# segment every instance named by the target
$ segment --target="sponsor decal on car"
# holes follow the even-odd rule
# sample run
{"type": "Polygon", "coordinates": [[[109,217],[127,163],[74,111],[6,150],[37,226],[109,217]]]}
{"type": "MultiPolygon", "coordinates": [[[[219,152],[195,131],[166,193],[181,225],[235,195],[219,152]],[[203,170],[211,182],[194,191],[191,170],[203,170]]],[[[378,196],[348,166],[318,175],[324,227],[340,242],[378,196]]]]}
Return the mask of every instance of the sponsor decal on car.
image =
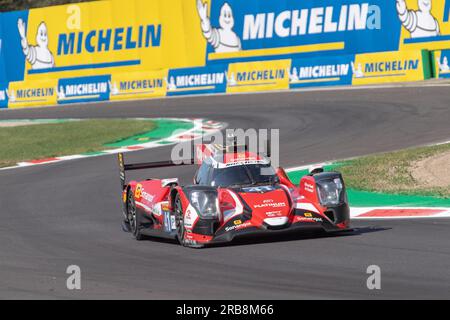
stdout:
{"type": "Polygon", "coordinates": [[[255,187],[243,188],[242,190],[247,193],[260,193],[269,192],[274,190],[276,189],[272,186],[258,186],[260,187],[255,187]]]}
{"type": "Polygon", "coordinates": [[[282,211],[273,211],[271,212],[267,212],[265,213],[267,217],[274,217],[281,216],[283,215],[282,211]]]}
{"type": "Polygon", "coordinates": [[[268,200],[264,200],[262,204],[258,204],[254,205],[255,210],[256,209],[261,208],[279,208],[286,207],[286,203],[284,202],[273,202],[275,201],[270,199],[268,200]]]}
{"type": "Polygon", "coordinates": [[[141,184],[137,184],[134,195],[135,197],[135,199],[140,199],[142,195],[142,186],[141,184]]]}
{"type": "Polygon", "coordinates": [[[323,219],[322,218],[312,217],[300,216],[296,216],[294,222],[295,223],[301,222],[306,223],[322,223],[323,221],[323,219]]]}
{"type": "Polygon", "coordinates": [[[184,224],[187,230],[188,229],[192,229],[194,225],[198,218],[198,215],[196,210],[190,205],[189,205],[184,216],[184,224]]]}
{"type": "Polygon", "coordinates": [[[173,228],[172,221],[172,217],[169,211],[164,211],[164,228],[166,232],[171,232],[173,228]]]}
{"type": "Polygon", "coordinates": [[[238,230],[249,227],[252,225],[250,221],[248,221],[244,223],[239,225],[230,226],[225,228],[225,231],[228,232],[235,230],[238,230]]]}
{"type": "Polygon", "coordinates": [[[151,202],[153,201],[155,196],[148,193],[144,191],[142,191],[141,195],[142,199],[147,200],[145,201],[151,202]]]}
{"type": "Polygon", "coordinates": [[[305,183],[304,185],[305,191],[312,193],[314,193],[314,187],[313,185],[306,182],[305,183]]]}

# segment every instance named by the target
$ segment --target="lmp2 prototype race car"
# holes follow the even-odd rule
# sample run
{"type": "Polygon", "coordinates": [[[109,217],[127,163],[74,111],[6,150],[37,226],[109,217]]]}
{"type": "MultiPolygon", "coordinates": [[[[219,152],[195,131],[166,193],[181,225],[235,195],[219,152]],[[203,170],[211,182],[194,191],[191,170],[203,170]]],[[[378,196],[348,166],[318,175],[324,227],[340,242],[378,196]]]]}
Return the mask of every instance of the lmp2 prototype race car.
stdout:
{"type": "Polygon", "coordinates": [[[246,147],[233,146],[229,147],[202,144],[196,146],[197,159],[192,159],[190,164],[198,163],[199,167],[195,175],[193,185],[180,186],[177,179],[149,179],[125,183],[125,171],[175,166],[179,165],[170,161],[135,164],[125,164],[123,154],[119,154],[120,175],[121,179],[124,221],[123,230],[131,232],[138,241],[148,236],[177,239],[182,246],[199,248],[216,243],[230,242],[237,236],[290,232],[315,229],[327,232],[349,231],[350,217],[346,191],[342,175],[337,172],[324,172],[322,168],[317,168],[303,178],[298,186],[292,183],[282,168],[274,169],[271,165],[270,156],[249,152],[246,147]]]}

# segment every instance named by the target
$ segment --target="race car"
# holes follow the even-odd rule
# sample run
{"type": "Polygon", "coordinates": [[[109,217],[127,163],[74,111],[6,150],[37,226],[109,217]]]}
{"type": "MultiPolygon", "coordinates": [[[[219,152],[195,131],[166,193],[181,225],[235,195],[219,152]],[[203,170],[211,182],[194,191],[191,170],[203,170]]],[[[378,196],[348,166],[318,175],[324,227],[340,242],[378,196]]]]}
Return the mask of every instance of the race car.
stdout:
{"type": "Polygon", "coordinates": [[[283,169],[271,167],[270,154],[251,153],[246,146],[224,146],[203,144],[196,146],[195,159],[190,159],[189,164],[199,164],[192,185],[181,186],[177,178],[163,179],[150,179],[126,182],[125,172],[129,170],[137,170],[181,165],[168,161],[133,164],[125,164],[123,154],[118,155],[119,159],[124,221],[123,226],[125,231],[131,232],[135,239],[140,240],[147,236],[175,239],[182,245],[187,247],[198,248],[217,243],[230,242],[238,236],[291,232],[301,232],[305,230],[319,230],[327,232],[349,231],[350,219],[349,208],[344,181],[340,172],[326,172],[321,168],[315,168],[296,185],[292,183],[283,169]]]}

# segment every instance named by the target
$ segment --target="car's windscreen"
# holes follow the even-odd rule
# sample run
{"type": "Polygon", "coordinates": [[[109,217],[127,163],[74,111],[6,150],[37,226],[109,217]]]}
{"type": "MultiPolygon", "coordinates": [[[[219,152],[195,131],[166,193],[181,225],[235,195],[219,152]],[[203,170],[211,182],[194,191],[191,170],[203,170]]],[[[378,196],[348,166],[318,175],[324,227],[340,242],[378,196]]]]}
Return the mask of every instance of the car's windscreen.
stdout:
{"type": "Polygon", "coordinates": [[[276,179],[276,173],[272,166],[269,164],[264,165],[258,164],[254,165],[252,165],[246,166],[249,172],[252,179],[252,182],[256,184],[269,183],[273,183],[276,179]]]}
{"type": "Polygon", "coordinates": [[[271,183],[275,181],[275,170],[268,164],[265,165],[257,164],[255,165],[236,166],[225,168],[217,168],[213,170],[211,180],[211,185],[218,187],[226,187],[234,185],[249,185],[267,183],[271,183]]]}

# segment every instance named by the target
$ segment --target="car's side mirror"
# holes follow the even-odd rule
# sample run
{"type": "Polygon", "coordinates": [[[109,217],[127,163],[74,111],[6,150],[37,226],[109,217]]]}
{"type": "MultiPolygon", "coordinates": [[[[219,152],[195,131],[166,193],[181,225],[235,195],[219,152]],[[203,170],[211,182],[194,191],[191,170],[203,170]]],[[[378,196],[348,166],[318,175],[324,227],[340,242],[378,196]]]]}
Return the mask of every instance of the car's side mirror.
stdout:
{"type": "Polygon", "coordinates": [[[284,169],[280,167],[279,166],[276,170],[276,174],[279,180],[279,183],[286,185],[291,188],[294,188],[295,186],[291,181],[287,175],[284,169]]]}
{"type": "Polygon", "coordinates": [[[194,174],[193,183],[194,185],[198,185],[199,184],[198,177],[199,171],[198,169],[195,175],[194,174]]]}

